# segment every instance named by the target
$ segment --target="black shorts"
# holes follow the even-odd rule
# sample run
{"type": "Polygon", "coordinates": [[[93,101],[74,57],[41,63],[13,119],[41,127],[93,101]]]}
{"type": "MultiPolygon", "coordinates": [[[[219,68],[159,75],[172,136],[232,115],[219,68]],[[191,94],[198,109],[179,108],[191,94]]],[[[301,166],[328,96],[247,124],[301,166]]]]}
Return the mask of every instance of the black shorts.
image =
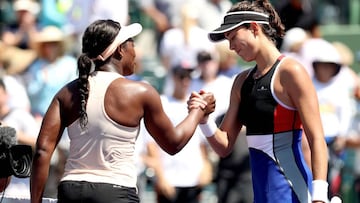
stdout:
{"type": "Polygon", "coordinates": [[[58,187],[58,203],[119,203],[139,203],[139,198],[136,189],[118,185],[103,183],[95,183],[83,181],[61,181],[58,187]]]}

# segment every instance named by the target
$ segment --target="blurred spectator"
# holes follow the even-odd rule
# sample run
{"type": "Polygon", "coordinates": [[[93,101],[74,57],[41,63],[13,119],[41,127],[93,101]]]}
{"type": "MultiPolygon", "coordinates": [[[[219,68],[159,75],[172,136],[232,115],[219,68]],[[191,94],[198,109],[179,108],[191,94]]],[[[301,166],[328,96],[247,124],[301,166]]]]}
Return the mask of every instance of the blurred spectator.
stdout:
{"type": "Polygon", "coordinates": [[[60,29],[53,26],[48,26],[43,29],[36,37],[34,40],[34,45],[38,55],[38,57],[23,74],[23,77],[27,92],[30,98],[31,106],[31,111],[35,116],[41,120],[42,117],[45,113],[53,97],[60,88],[68,82],[76,78],[77,76],[77,68],[76,70],[77,63],[75,58],[66,54],[65,44],[65,37],[63,33],[60,29]]]}
{"type": "Polygon", "coordinates": [[[278,1],[274,4],[277,11],[285,27],[285,30],[288,30],[296,26],[297,24],[303,17],[308,15],[312,13],[313,11],[311,3],[311,1],[307,0],[287,0],[283,1],[278,1]]]}
{"type": "Polygon", "coordinates": [[[360,118],[360,104],[360,81],[359,77],[356,73],[352,68],[354,64],[355,60],[354,54],[348,46],[343,43],[338,41],[331,42],[340,54],[344,66],[339,74],[341,74],[343,79],[341,83],[348,86],[347,90],[351,98],[352,106],[351,104],[353,115],[349,135],[341,141],[344,149],[344,164],[342,172],[341,192],[344,197],[343,199],[353,202],[357,202],[360,201],[360,192],[359,188],[360,178],[360,170],[359,166],[360,156],[360,148],[359,150],[360,142],[360,118]],[[350,194],[354,194],[354,196],[348,195],[350,194]]]}
{"type": "Polygon", "coordinates": [[[223,75],[218,75],[219,67],[219,54],[215,51],[211,52],[207,51],[199,51],[197,54],[197,71],[199,72],[199,76],[193,79],[190,87],[189,92],[195,91],[197,92],[201,90],[209,91],[213,93],[216,99],[216,108],[214,112],[210,114],[210,118],[216,119],[224,114],[228,108],[230,96],[230,92],[232,85],[233,79],[223,75]]]}
{"type": "Polygon", "coordinates": [[[187,0],[139,0],[139,6],[142,12],[151,19],[154,24],[154,32],[156,44],[156,49],[157,53],[160,53],[160,42],[164,39],[162,39],[165,32],[169,29],[181,26],[182,22],[182,14],[181,8],[186,4],[191,2],[195,10],[198,10],[198,6],[203,4],[204,0],[191,0],[193,1],[187,0]]]}
{"type": "Polygon", "coordinates": [[[5,27],[1,38],[3,42],[7,45],[13,45],[23,49],[30,49],[31,45],[30,43],[33,37],[37,34],[39,30],[39,26],[37,20],[37,16],[40,10],[40,6],[37,1],[31,0],[15,0],[13,6],[16,16],[16,20],[14,24],[9,25],[5,27]]]}
{"type": "MultiPolygon", "coordinates": [[[[303,46],[307,39],[309,39],[309,34],[303,29],[299,27],[295,27],[286,31],[280,50],[283,54],[289,57],[293,58],[301,63],[303,62],[303,59],[300,52],[303,46]]],[[[308,65],[303,66],[306,68],[307,72],[311,75],[313,74],[313,68],[308,65]]]]}
{"type": "Polygon", "coordinates": [[[294,27],[286,31],[281,48],[281,51],[287,53],[287,52],[294,53],[298,53],[303,43],[309,38],[307,32],[303,29],[298,27],[294,27]]]}
{"type": "MultiPolygon", "coordinates": [[[[155,141],[148,141],[148,151],[149,155],[152,160],[150,167],[154,168],[156,177],[155,188],[158,203],[200,203],[202,188],[212,181],[212,167],[207,152],[207,146],[206,141],[200,130],[196,130],[194,135],[184,148],[178,154],[171,156],[166,153],[157,145],[155,141]]],[[[187,114],[187,111],[183,110],[187,108],[188,91],[191,81],[191,74],[192,70],[185,66],[179,65],[171,69],[171,74],[174,81],[174,90],[171,96],[163,95],[161,97],[162,103],[165,113],[169,115],[170,120],[177,126],[187,114]]]]}
{"type": "Polygon", "coordinates": [[[211,31],[215,29],[218,25],[222,23],[222,20],[226,13],[231,7],[233,3],[229,0],[205,0],[205,1],[201,6],[201,13],[199,16],[198,20],[200,27],[201,27],[207,31],[211,31]]]}
{"type": "MultiPolygon", "coordinates": [[[[16,131],[16,138],[18,144],[30,145],[34,148],[37,137],[40,127],[33,116],[29,112],[19,108],[11,108],[8,104],[9,95],[7,94],[8,88],[5,84],[2,78],[0,78],[0,118],[2,125],[7,126],[13,127],[16,131]]],[[[8,197],[20,198],[30,198],[30,178],[22,178],[12,177],[10,183],[3,194],[8,197]]]]}
{"type": "Polygon", "coordinates": [[[0,41],[0,75],[4,82],[7,87],[11,87],[11,91],[7,91],[8,97],[8,105],[12,108],[20,108],[29,112],[30,112],[30,101],[25,88],[18,76],[21,73],[26,70],[27,67],[34,61],[36,57],[36,53],[31,50],[24,50],[19,48],[15,46],[6,45],[0,41]]]}
{"type": "Polygon", "coordinates": [[[324,41],[316,50],[314,54],[313,63],[314,73],[313,82],[317,93],[319,104],[320,114],[326,142],[328,146],[329,158],[329,162],[328,179],[330,196],[337,195],[340,193],[341,170],[343,166],[342,152],[343,148],[343,142],[341,138],[348,136],[352,117],[351,98],[347,90],[349,88],[341,81],[345,79],[350,80],[354,79],[350,77],[346,78],[342,78],[340,73],[343,65],[339,53],[331,43],[324,41]]]}
{"type": "Polygon", "coordinates": [[[223,41],[218,43],[216,43],[216,49],[219,54],[219,69],[218,73],[219,75],[223,75],[230,78],[234,78],[238,73],[242,71],[241,67],[238,64],[238,59],[237,55],[234,51],[229,49],[229,42],[226,40],[223,41]]]}
{"type": "Polygon", "coordinates": [[[210,41],[207,36],[207,31],[200,27],[198,23],[198,15],[200,15],[192,3],[187,3],[182,6],[181,11],[181,25],[177,27],[172,28],[166,31],[163,38],[161,42],[160,52],[161,60],[164,66],[167,70],[183,62],[188,62],[190,66],[196,66],[196,55],[199,51],[204,50],[214,50],[214,45],[210,41]]]}
{"type": "MultiPolygon", "coordinates": [[[[68,55],[66,51],[65,40],[65,35],[60,29],[54,26],[47,26],[41,30],[34,40],[34,47],[38,55],[38,57],[22,75],[21,75],[31,102],[31,111],[39,123],[42,119],[54,95],[67,83],[77,78],[77,62],[75,57],[68,55]]],[[[50,173],[44,194],[44,197],[56,198],[57,194],[57,184],[63,172],[64,162],[67,153],[68,145],[67,136],[62,136],[59,146],[54,153],[51,160],[50,173]]]]}
{"type": "MultiPolygon", "coordinates": [[[[299,23],[303,24],[303,22],[300,22],[305,19],[309,19],[310,16],[312,20],[313,14],[313,10],[312,5],[310,0],[286,0],[284,1],[278,1],[274,4],[275,8],[279,15],[281,19],[281,20],[285,27],[285,31],[286,31],[294,27],[300,27],[304,29],[303,27],[299,25],[299,23]]],[[[282,39],[277,39],[278,43],[277,46],[279,49],[282,45],[282,39]]]]}
{"type": "Polygon", "coordinates": [[[318,48],[324,46],[323,44],[328,44],[328,42],[321,38],[311,38],[311,37],[305,41],[300,48],[299,53],[301,62],[304,66],[305,68],[308,72],[311,77],[313,77],[314,73],[314,68],[313,70],[312,62],[314,61],[314,57],[315,57],[318,51],[318,48]]]}
{"type": "Polygon", "coordinates": [[[73,0],[39,0],[42,8],[39,14],[39,23],[42,27],[51,26],[55,26],[61,28],[65,25],[66,19],[66,14],[70,8],[70,7],[73,3],[73,0]]]}
{"type": "MultiPolygon", "coordinates": [[[[209,40],[207,36],[207,32],[198,25],[197,19],[199,14],[195,7],[190,3],[183,5],[181,12],[182,16],[181,26],[170,29],[165,32],[162,41],[161,40],[160,55],[161,61],[166,70],[170,73],[171,71],[171,67],[175,67],[177,64],[186,63],[189,65],[187,66],[195,67],[197,64],[197,53],[202,50],[214,50],[214,44],[209,40]]],[[[168,74],[164,85],[164,94],[171,94],[172,88],[172,83],[171,74],[168,74]]]]}
{"type": "Polygon", "coordinates": [[[75,55],[81,53],[80,47],[82,34],[87,26],[94,21],[100,19],[111,19],[117,21],[122,25],[127,25],[129,22],[129,6],[129,0],[105,0],[107,1],[99,0],[72,0],[71,6],[68,8],[66,8],[64,30],[66,35],[70,35],[74,37],[73,38],[72,49],[75,55]]]}

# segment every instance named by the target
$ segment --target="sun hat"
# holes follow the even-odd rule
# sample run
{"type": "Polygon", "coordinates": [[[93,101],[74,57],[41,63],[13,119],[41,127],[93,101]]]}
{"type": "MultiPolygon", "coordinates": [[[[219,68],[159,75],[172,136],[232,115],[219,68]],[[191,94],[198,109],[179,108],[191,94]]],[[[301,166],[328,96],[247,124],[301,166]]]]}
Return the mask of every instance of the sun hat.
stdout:
{"type": "Polygon", "coordinates": [[[314,53],[313,63],[332,63],[341,66],[342,64],[341,56],[337,49],[329,42],[325,42],[327,43],[319,44],[319,45],[314,53]]]}
{"type": "Polygon", "coordinates": [[[33,14],[33,15],[37,15],[39,13],[40,9],[40,5],[36,1],[30,0],[17,0],[15,1],[14,2],[13,7],[15,11],[20,11],[22,10],[27,11],[33,14]]]}
{"type": "Polygon", "coordinates": [[[11,75],[23,73],[35,59],[36,59],[37,55],[35,51],[31,49],[21,49],[15,46],[6,45],[1,41],[0,41],[0,62],[3,66],[3,67],[7,74],[11,75]]]}
{"type": "Polygon", "coordinates": [[[125,26],[121,26],[121,28],[118,34],[112,43],[99,55],[94,59],[96,60],[100,60],[104,61],[110,56],[114,53],[117,47],[128,39],[133,37],[137,35],[142,31],[142,27],[141,24],[137,23],[135,23],[125,26]]]}
{"type": "Polygon", "coordinates": [[[240,26],[247,23],[255,22],[261,24],[269,24],[269,16],[266,14],[258,12],[252,11],[237,11],[233,12],[229,12],[225,15],[224,20],[220,27],[210,32],[208,36],[211,41],[216,42],[221,41],[225,39],[225,37],[224,33],[225,33],[239,27],[240,26]]]}
{"type": "Polygon", "coordinates": [[[352,50],[344,43],[339,41],[333,41],[332,44],[338,51],[340,55],[342,63],[347,66],[351,66],[354,62],[354,54],[352,50]]]}
{"type": "Polygon", "coordinates": [[[34,42],[40,43],[47,42],[56,42],[63,41],[65,36],[62,30],[55,26],[45,26],[34,38],[34,42]]]}

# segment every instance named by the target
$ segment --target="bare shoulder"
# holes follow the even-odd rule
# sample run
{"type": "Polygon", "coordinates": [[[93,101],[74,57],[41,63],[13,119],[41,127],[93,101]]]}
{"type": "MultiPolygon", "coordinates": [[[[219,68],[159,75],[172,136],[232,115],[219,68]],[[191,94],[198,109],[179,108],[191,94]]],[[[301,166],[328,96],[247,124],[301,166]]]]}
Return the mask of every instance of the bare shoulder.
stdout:
{"type": "Polygon", "coordinates": [[[112,86],[114,86],[117,88],[122,88],[122,92],[126,93],[127,94],[137,94],[138,96],[142,95],[145,96],[149,96],[153,95],[157,96],[158,95],[158,91],[149,83],[144,81],[136,81],[125,79],[117,79],[112,86]]]}
{"type": "Polygon", "coordinates": [[[279,71],[280,76],[282,81],[286,80],[295,82],[294,81],[298,80],[298,79],[307,81],[310,80],[310,77],[304,66],[299,62],[291,58],[288,57],[284,59],[280,66],[279,71]]]}
{"type": "Polygon", "coordinates": [[[114,91],[110,91],[115,93],[117,95],[112,95],[121,100],[123,101],[126,100],[130,102],[135,102],[139,104],[141,103],[145,104],[159,99],[159,93],[149,82],[135,81],[121,78],[114,81],[109,88],[111,89],[109,90],[116,90],[114,91]]]}
{"type": "Polygon", "coordinates": [[[298,61],[293,59],[289,57],[286,57],[281,64],[281,68],[280,70],[287,73],[291,74],[301,74],[305,73],[307,74],[305,67],[299,62],[298,61]]]}

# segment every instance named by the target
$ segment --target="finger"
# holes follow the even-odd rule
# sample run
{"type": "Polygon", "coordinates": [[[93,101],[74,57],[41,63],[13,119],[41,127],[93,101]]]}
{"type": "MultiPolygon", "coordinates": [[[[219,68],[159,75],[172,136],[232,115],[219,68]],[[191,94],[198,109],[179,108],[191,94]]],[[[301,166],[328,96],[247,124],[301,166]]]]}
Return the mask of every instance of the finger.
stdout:
{"type": "Polygon", "coordinates": [[[191,98],[196,97],[200,98],[203,96],[199,95],[201,94],[195,91],[191,92],[190,98],[191,96],[191,98]]]}
{"type": "Polygon", "coordinates": [[[208,104],[206,101],[201,98],[193,98],[192,100],[193,102],[198,104],[203,110],[208,104]]]}
{"type": "Polygon", "coordinates": [[[202,89],[199,91],[200,96],[201,95],[202,95],[206,93],[206,91],[202,89]]]}

